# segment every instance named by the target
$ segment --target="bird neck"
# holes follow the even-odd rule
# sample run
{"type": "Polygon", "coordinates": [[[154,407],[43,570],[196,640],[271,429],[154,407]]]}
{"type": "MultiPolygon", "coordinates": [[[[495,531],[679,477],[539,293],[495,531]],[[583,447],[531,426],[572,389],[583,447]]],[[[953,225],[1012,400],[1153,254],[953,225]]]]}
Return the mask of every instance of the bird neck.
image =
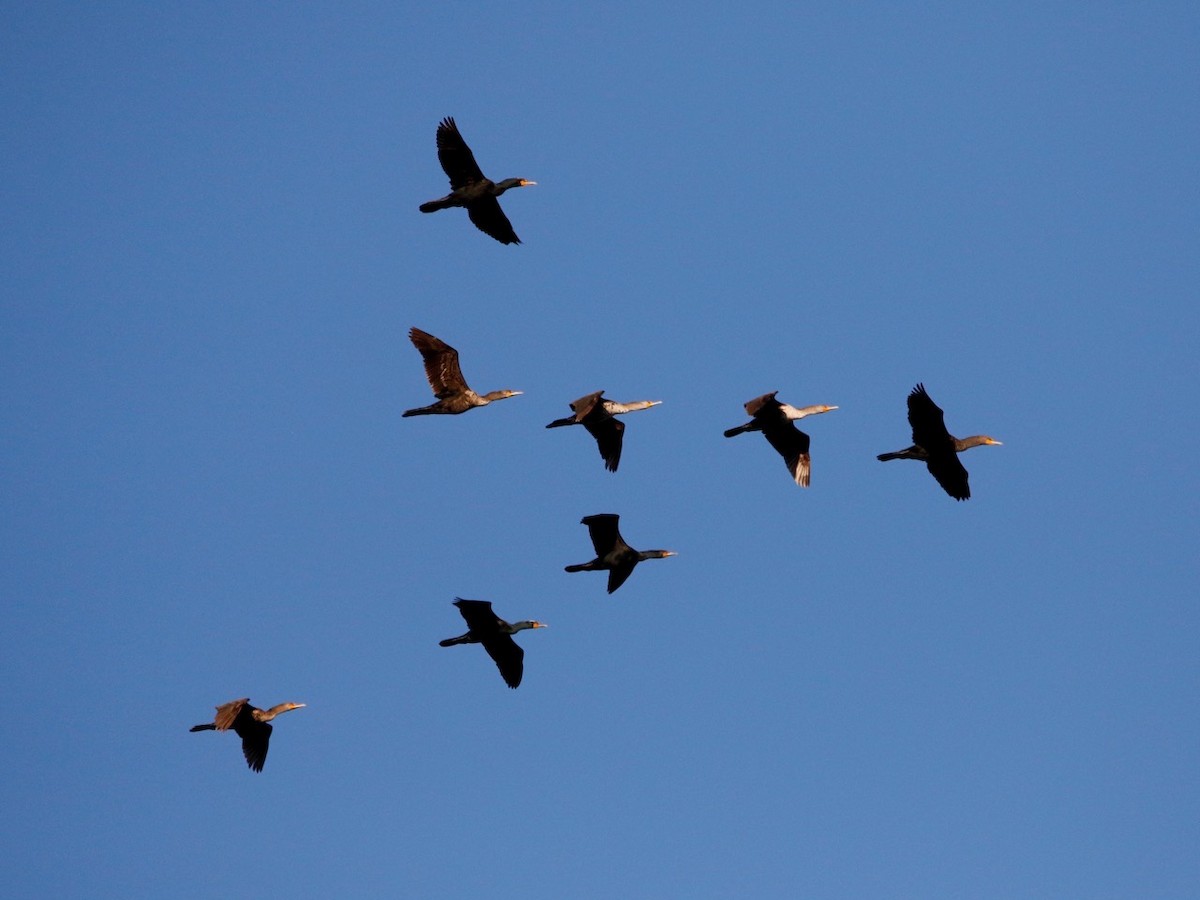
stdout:
{"type": "Polygon", "coordinates": [[[657,549],[655,550],[640,551],[639,555],[641,559],[645,559],[664,558],[677,555],[675,551],[657,549]]]}
{"type": "Polygon", "coordinates": [[[509,178],[495,184],[493,194],[499,196],[511,188],[523,186],[524,179],[519,178],[509,178]]]}
{"type": "Polygon", "coordinates": [[[656,405],[660,405],[662,401],[656,401],[643,400],[626,403],[618,403],[610,401],[606,401],[606,409],[611,413],[624,413],[646,409],[656,405]]]}
{"type": "Polygon", "coordinates": [[[511,633],[515,633],[524,630],[545,627],[539,622],[529,620],[525,620],[510,624],[509,628],[511,633]]]}
{"type": "Polygon", "coordinates": [[[264,711],[260,710],[253,715],[255,719],[262,722],[270,721],[278,715],[304,706],[304,704],[292,703],[289,702],[278,705],[264,711]]]}
{"type": "Polygon", "coordinates": [[[991,437],[984,435],[974,435],[961,439],[955,439],[956,450],[959,452],[979,446],[997,443],[991,437]]]}

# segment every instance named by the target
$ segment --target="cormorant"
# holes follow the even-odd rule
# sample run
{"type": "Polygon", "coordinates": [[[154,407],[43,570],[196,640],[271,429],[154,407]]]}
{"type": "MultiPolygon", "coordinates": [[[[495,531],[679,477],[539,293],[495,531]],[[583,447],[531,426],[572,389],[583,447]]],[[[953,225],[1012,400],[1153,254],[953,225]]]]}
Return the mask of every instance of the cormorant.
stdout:
{"type": "Polygon", "coordinates": [[[452,207],[465,207],[471,220],[477,228],[503,244],[517,244],[521,243],[496,198],[511,188],[529,186],[537,183],[521,178],[510,178],[495,184],[483,175],[470,149],[462,137],[452,117],[447,117],[439,124],[436,134],[438,157],[442,167],[450,180],[451,193],[442,198],[421,204],[419,208],[421,212],[428,213],[452,207]]]}
{"type": "Polygon", "coordinates": [[[648,559],[663,558],[677,555],[674,551],[664,550],[637,551],[629,546],[620,535],[618,528],[619,514],[597,514],[584,517],[580,523],[587,526],[597,557],[588,563],[565,566],[565,572],[594,571],[609,571],[607,591],[610,595],[625,582],[639,562],[648,559]]]}
{"type": "Polygon", "coordinates": [[[527,620],[510,624],[496,616],[489,601],[473,600],[458,598],[453,602],[468,625],[468,632],[458,637],[441,640],[438,645],[445,647],[461,644],[480,643],[495,663],[507,685],[514,689],[520,685],[523,673],[523,650],[510,636],[521,630],[547,627],[544,623],[527,620]]]}
{"type": "Polygon", "coordinates": [[[812,415],[837,410],[838,406],[818,405],[796,408],[777,400],[775,391],[755,398],[744,404],[745,411],[753,418],[743,425],[725,431],[724,436],[728,438],[748,431],[760,431],[775,450],[782,456],[789,472],[798,486],[809,487],[811,462],[809,454],[810,438],[808,434],[796,428],[791,422],[812,415]]]}
{"type": "Polygon", "coordinates": [[[269,747],[269,742],[273,727],[269,722],[281,713],[303,707],[307,704],[287,702],[264,711],[249,704],[249,698],[242,698],[216,707],[216,715],[213,722],[194,726],[189,731],[194,732],[209,730],[224,731],[232,729],[242,740],[242,750],[248,765],[254,772],[262,772],[269,747]]]}
{"type": "Polygon", "coordinates": [[[582,424],[595,439],[607,470],[613,472],[617,471],[622,448],[624,424],[613,416],[660,405],[662,401],[636,401],[624,404],[602,398],[603,390],[580,398],[569,404],[575,415],[550,422],[545,428],[551,428],[582,424]]]}
{"type": "Polygon", "coordinates": [[[969,500],[970,494],[967,471],[958,459],[957,454],[976,446],[1002,444],[987,435],[975,435],[962,439],[955,438],[945,427],[943,410],[932,401],[921,382],[907,395],[908,419],[912,429],[913,445],[901,451],[881,454],[877,457],[881,462],[896,459],[913,459],[925,462],[929,471],[948,494],[956,500],[969,500]]]}
{"type": "Polygon", "coordinates": [[[410,340],[422,355],[427,378],[438,401],[430,406],[406,410],[402,417],[433,414],[460,414],[472,408],[486,405],[496,400],[504,399],[521,394],[521,391],[505,390],[494,391],[481,396],[469,388],[461,371],[458,352],[439,339],[413,326],[409,333],[410,340]]]}

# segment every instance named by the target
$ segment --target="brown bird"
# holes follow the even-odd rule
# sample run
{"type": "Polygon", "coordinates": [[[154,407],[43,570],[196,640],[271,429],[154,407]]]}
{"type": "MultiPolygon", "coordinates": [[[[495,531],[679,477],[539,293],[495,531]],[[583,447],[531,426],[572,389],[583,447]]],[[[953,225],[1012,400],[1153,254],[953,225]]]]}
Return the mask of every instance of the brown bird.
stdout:
{"type": "Polygon", "coordinates": [[[908,419],[912,429],[913,445],[901,451],[881,454],[877,457],[881,462],[896,459],[913,459],[925,462],[929,471],[948,494],[956,500],[970,499],[969,474],[956,455],[973,447],[984,445],[1001,445],[1001,442],[985,435],[974,435],[960,440],[949,433],[944,423],[944,412],[932,400],[922,384],[918,383],[907,397],[908,419]]]}
{"type": "Polygon", "coordinates": [[[194,726],[189,731],[194,732],[210,730],[223,731],[232,729],[242,740],[242,750],[248,765],[255,772],[262,772],[269,747],[269,742],[273,727],[269,722],[282,713],[304,707],[303,703],[283,703],[264,711],[249,704],[249,698],[242,698],[216,707],[216,715],[213,722],[194,726]]]}
{"type": "Polygon", "coordinates": [[[496,199],[511,188],[529,186],[537,183],[521,178],[510,178],[495,184],[484,176],[475,160],[472,152],[458,130],[453,118],[447,117],[439,124],[436,134],[438,157],[442,167],[449,178],[452,192],[441,199],[420,204],[420,212],[428,213],[452,207],[465,207],[471,220],[477,228],[503,244],[521,244],[520,240],[496,199]]]}
{"type": "Polygon", "coordinates": [[[439,646],[446,647],[462,644],[480,643],[495,663],[507,685],[514,690],[522,682],[524,650],[510,637],[521,630],[548,627],[541,622],[529,620],[509,623],[499,618],[492,610],[492,604],[486,601],[457,598],[454,603],[468,625],[468,632],[458,637],[445,639],[439,642],[439,646]]]}
{"type": "Polygon", "coordinates": [[[805,417],[838,409],[838,406],[818,405],[796,408],[776,400],[777,391],[756,397],[744,404],[745,411],[753,417],[748,423],[724,431],[724,436],[728,438],[750,431],[761,431],[769,443],[783,458],[790,474],[797,485],[808,488],[810,481],[811,460],[809,455],[810,439],[808,434],[796,428],[791,422],[805,417]]]}
{"type": "Polygon", "coordinates": [[[622,404],[602,397],[603,390],[580,398],[569,404],[575,415],[550,422],[545,428],[551,428],[582,424],[595,439],[607,471],[617,472],[622,449],[624,424],[613,416],[661,405],[661,401],[636,401],[622,404]]]}
{"type": "Polygon", "coordinates": [[[487,405],[494,401],[520,395],[522,391],[504,390],[493,391],[481,396],[475,393],[467,384],[460,368],[458,352],[439,339],[413,326],[409,333],[410,339],[422,356],[428,381],[438,401],[428,406],[404,411],[403,417],[434,414],[460,414],[470,409],[487,405]]]}
{"type": "Polygon", "coordinates": [[[607,591],[610,595],[619,588],[628,578],[637,564],[646,559],[664,558],[677,555],[675,551],[663,550],[637,551],[629,546],[620,535],[618,528],[619,514],[598,514],[584,517],[580,523],[587,526],[597,557],[586,564],[567,565],[565,572],[594,571],[609,571],[607,591]]]}

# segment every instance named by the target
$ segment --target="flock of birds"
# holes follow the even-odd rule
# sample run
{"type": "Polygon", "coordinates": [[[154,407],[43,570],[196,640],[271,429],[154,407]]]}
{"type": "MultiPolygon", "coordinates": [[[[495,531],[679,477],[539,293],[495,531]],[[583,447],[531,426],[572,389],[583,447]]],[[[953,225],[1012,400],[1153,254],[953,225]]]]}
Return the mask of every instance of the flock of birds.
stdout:
{"type": "MultiPolygon", "coordinates": [[[[450,194],[419,206],[426,213],[463,206],[475,227],[503,244],[521,243],[497,199],[509,189],[537,184],[519,177],[493,183],[484,176],[452,118],[443,119],[436,131],[438,158],[451,183],[450,194]]],[[[1001,444],[985,434],[958,439],[946,429],[943,412],[919,383],[906,398],[913,445],[902,450],[880,454],[878,460],[908,459],[921,461],[948,495],[959,501],[970,498],[968,474],[957,455],[976,446],[1001,444]]],[[[811,479],[810,436],[795,426],[797,420],[838,409],[825,404],[796,408],[777,399],[777,392],[769,392],[743,404],[750,421],[724,431],[726,439],[757,430],[783,459],[795,484],[808,488],[811,479]]],[[[405,411],[403,416],[460,414],[523,393],[505,388],[480,395],[470,388],[461,370],[458,351],[438,338],[413,326],[408,335],[423,359],[425,373],[437,402],[405,411]]],[[[440,647],[481,643],[510,689],[518,687],[522,681],[524,651],[511,637],[520,631],[545,627],[544,623],[528,620],[510,623],[497,616],[488,601],[457,598],[454,603],[468,626],[465,634],[440,641],[440,647]]],[[[648,400],[620,403],[604,398],[601,390],[569,403],[573,415],[551,421],[546,428],[582,425],[595,440],[607,471],[618,471],[625,426],[616,416],[657,406],[662,401],[648,400]]],[[[583,517],[596,554],[591,562],[565,566],[566,572],[607,571],[607,593],[613,593],[629,578],[638,562],[677,555],[671,550],[635,550],[620,536],[618,515],[606,513],[583,517]]],[[[258,773],[264,766],[275,716],[306,705],[288,702],[263,711],[242,698],[217,707],[214,722],[194,726],[191,731],[234,731],[239,737],[248,767],[258,773]]]]}

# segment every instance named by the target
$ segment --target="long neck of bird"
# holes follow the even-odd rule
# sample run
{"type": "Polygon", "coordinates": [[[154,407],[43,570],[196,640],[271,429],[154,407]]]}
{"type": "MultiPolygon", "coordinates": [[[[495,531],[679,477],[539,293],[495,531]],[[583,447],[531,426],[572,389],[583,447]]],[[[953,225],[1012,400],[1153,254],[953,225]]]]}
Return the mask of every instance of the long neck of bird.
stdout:
{"type": "Polygon", "coordinates": [[[792,420],[800,419],[810,415],[823,413],[835,408],[823,405],[817,405],[800,408],[796,408],[787,404],[781,404],[780,408],[787,419],[792,420]]]}
{"type": "Polygon", "coordinates": [[[962,439],[955,439],[955,450],[959,452],[978,446],[1000,443],[985,435],[973,435],[962,439]]]}
{"type": "Polygon", "coordinates": [[[543,627],[541,623],[529,620],[525,620],[509,624],[509,633],[515,633],[524,630],[543,627]]]}
{"type": "Polygon", "coordinates": [[[270,721],[278,715],[304,706],[304,704],[293,703],[289,702],[278,705],[264,711],[257,711],[254,716],[255,719],[262,722],[270,721]]]}
{"type": "Polygon", "coordinates": [[[611,414],[619,414],[646,409],[656,405],[660,405],[663,401],[640,400],[627,403],[619,403],[612,401],[605,401],[605,409],[611,414]]]}

